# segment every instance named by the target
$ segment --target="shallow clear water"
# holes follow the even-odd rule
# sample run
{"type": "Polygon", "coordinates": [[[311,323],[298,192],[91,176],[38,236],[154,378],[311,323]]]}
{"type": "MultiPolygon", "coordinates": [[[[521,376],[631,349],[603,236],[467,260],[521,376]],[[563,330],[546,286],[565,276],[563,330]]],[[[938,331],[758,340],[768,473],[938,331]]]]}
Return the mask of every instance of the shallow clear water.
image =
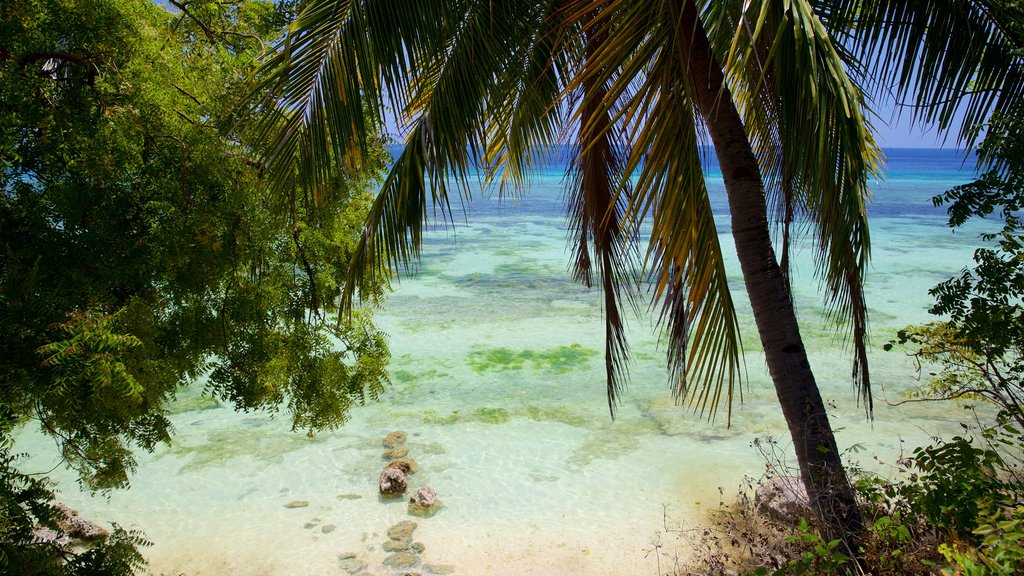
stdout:
{"type": "MultiPolygon", "coordinates": [[[[609,418],[604,394],[602,324],[598,294],[569,281],[559,170],[545,172],[516,204],[481,195],[453,230],[431,232],[416,274],[403,276],[376,321],[391,337],[393,385],[378,402],[355,410],[345,428],[310,439],[288,431],[287,422],[260,414],[237,414],[227,408],[188,409],[195,393],[183,395],[175,421],[174,443],[142,457],[131,489],[102,498],[80,493],[70,473],[60,472],[62,498],[94,519],[143,529],[155,544],[146,552],[156,573],[271,575],[344,574],[337,555],[354,552],[372,574],[390,573],[382,564],[387,527],[407,517],[404,501],[383,502],[376,495],[376,481],[383,465],[381,440],[391,429],[408,431],[410,454],[420,465],[409,485],[434,487],[445,506],[434,518],[419,519],[415,539],[426,546],[423,563],[451,565],[457,574],[651,574],[657,569],[651,547],[665,515],[691,525],[719,503],[721,487],[730,498],[745,475],[759,476],[764,465],[749,443],[764,434],[785,438],[785,426],[765,370],[734,256],[728,260],[747,350],[744,402],[736,405],[731,427],[722,413],[713,423],[670,401],[662,351],[648,317],[630,318],[631,382],[614,422],[609,418]],[[285,508],[293,500],[309,501],[307,508],[285,508]]],[[[957,152],[894,150],[889,152],[890,175],[876,186],[872,208],[873,264],[866,283],[872,323],[872,373],[876,394],[875,421],[867,422],[849,381],[849,357],[824,324],[809,248],[796,249],[796,299],[811,360],[842,448],[863,447],[853,458],[868,468],[887,462],[931,435],[954,431],[957,411],[938,406],[888,406],[915,382],[912,364],[903,354],[881,352],[881,346],[903,325],[928,321],[929,288],[968,264],[977,242],[973,232],[950,233],[930,197],[969,177],[957,152]]],[[[27,429],[17,447],[33,455],[26,468],[48,470],[56,462],[48,440],[27,429]]],[[[732,252],[720,185],[713,192],[725,249],[732,252]]]]}

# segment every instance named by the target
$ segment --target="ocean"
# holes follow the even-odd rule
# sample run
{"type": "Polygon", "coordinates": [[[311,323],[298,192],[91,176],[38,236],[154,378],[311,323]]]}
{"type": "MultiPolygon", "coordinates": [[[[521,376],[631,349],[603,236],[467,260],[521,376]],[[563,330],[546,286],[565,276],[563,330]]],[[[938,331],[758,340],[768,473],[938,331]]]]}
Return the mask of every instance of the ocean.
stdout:
{"type": "MultiPolygon", "coordinates": [[[[143,530],[154,545],[144,550],[155,574],[293,576],[408,573],[384,564],[388,527],[407,518],[417,522],[414,540],[423,544],[413,571],[481,575],[651,575],[673,555],[688,556],[689,542],[675,531],[700,526],[721,501],[731,502],[746,477],[760,478],[766,467],[752,441],[770,437],[778,441],[778,458],[794,468],[786,427],[767,374],[728,231],[721,177],[710,172],[711,192],[746,348],[743,402],[735,405],[730,426],[723,412],[712,421],[672,402],[660,339],[646,306],[627,319],[632,357],[630,382],[614,421],[608,416],[603,367],[603,327],[599,293],[572,282],[568,270],[561,165],[542,168],[528,190],[514,200],[480,190],[465,211],[455,210],[453,227],[432,226],[416,269],[400,277],[375,320],[390,337],[393,384],[378,401],[354,409],[345,427],[310,438],[291,431],[286,417],[259,413],[243,414],[200,398],[201,382],[182,394],[173,409],[174,442],[142,456],[130,490],[92,496],[79,490],[72,473],[56,468],[60,498],[93,520],[143,530]],[[410,518],[404,500],[381,500],[376,493],[385,435],[398,429],[408,434],[409,455],[419,463],[410,487],[433,486],[444,506],[433,518],[410,518]]],[[[912,359],[902,352],[881,350],[902,326],[930,321],[928,289],[970,264],[980,226],[952,233],[930,197],[971,178],[972,166],[958,150],[887,150],[887,177],[874,183],[870,213],[873,253],[866,284],[871,326],[871,369],[876,401],[873,421],[867,418],[850,382],[850,351],[826,324],[808,242],[795,244],[794,293],[806,346],[841,447],[856,466],[886,475],[893,461],[933,437],[957,433],[962,410],[935,404],[894,405],[920,383],[912,359]]],[[[50,441],[34,430],[25,430],[15,448],[32,455],[22,466],[27,471],[48,471],[58,462],[50,441]]]]}

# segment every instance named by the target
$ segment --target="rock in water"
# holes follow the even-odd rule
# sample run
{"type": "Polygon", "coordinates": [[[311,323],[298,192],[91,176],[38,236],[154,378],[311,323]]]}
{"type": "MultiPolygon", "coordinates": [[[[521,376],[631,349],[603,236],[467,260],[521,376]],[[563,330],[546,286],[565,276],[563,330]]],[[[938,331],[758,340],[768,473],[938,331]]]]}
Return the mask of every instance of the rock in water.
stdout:
{"type": "Polygon", "coordinates": [[[383,456],[384,458],[391,459],[402,458],[408,455],[409,450],[407,446],[403,445],[399,445],[392,448],[390,448],[384,451],[383,456]]]}
{"type": "Polygon", "coordinates": [[[383,564],[390,567],[399,568],[409,568],[414,566],[418,563],[418,559],[414,553],[408,552],[397,552],[385,558],[383,564]]]}
{"type": "Polygon", "coordinates": [[[302,500],[294,500],[284,505],[285,507],[290,509],[308,507],[310,502],[302,500]]]}
{"type": "Polygon", "coordinates": [[[110,532],[97,524],[79,516],[79,513],[62,503],[55,503],[52,507],[54,511],[54,517],[61,532],[75,539],[87,542],[91,542],[108,537],[110,532]]]}
{"type": "Polygon", "coordinates": [[[383,446],[386,448],[393,448],[400,445],[405,444],[407,435],[404,431],[392,431],[383,439],[383,446]]]}
{"type": "Polygon", "coordinates": [[[407,540],[386,540],[381,547],[385,552],[395,552],[406,551],[410,549],[411,545],[407,540]]]}
{"type": "Polygon", "coordinates": [[[421,506],[430,507],[438,504],[437,496],[435,491],[432,487],[426,486],[418,489],[409,500],[411,502],[421,506]]]}
{"type": "Polygon", "coordinates": [[[404,541],[411,542],[413,533],[417,527],[417,523],[412,521],[403,520],[388,528],[387,534],[390,539],[397,541],[404,541]]]}
{"type": "Polygon", "coordinates": [[[379,490],[382,495],[388,496],[392,496],[404,494],[408,486],[407,480],[404,472],[398,468],[390,467],[386,467],[381,474],[379,484],[379,490]]]}
{"type": "Polygon", "coordinates": [[[408,506],[408,512],[414,516],[425,517],[429,517],[436,513],[442,503],[437,498],[435,490],[427,485],[417,490],[410,499],[408,506]]]}
{"type": "Polygon", "coordinates": [[[406,474],[415,474],[418,469],[418,464],[413,458],[395,458],[386,464],[385,468],[397,468],[406,474]]]}
{"type": "Polygon", "coordinates": [[[773,478],[755,490],[755,506],[757,510],[768,517],[780,522],[796,525],[803,519],[813,516],[805,486],[801,478],[788,476],[782,476],[773,478]]]}

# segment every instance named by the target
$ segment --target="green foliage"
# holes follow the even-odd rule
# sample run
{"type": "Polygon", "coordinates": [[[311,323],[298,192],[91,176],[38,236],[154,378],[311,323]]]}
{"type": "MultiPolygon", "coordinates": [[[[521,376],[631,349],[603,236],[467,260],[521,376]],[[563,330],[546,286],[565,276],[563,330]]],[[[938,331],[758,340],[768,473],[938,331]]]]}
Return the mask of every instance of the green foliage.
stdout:
{"type": "Polygon", "coordinates": [[[826,542],[819,533],[810,526],[806,519],[802,519],[795,532],[785,537],[786,542],[797,545],[804,551],[795,558],[791,559],[783,569],[778,570],[773,574],[812,574],[837,573],[841,571],[843,566],[850,562],[852,558],[840,550],[841,542],[837,538],[826,542]]]}
{"type": "Polygon", "coordinates": [[[1021,573],[1024,569],[1024,508],[1019,506],[1005,512],[996,512],[986,516],[974,531],[975,535],[983,538],[976,548],[957,543],[940,545],[939,550],[951,566],[942,572],[947,575],[982,576],[1008,576],[1021,573]]]}
{"type": "Polygon", "coordinates": [[[919,361],[939,368],[935,376],[916,397],[980,399],[990,402],[997,408],[999,420],[1014,420],[1020,428],[1024,428],[1024,325],[1024,225],[1020,218],[1024,202],[1024,116],[994,119],[980,153],[998,163],[1001,168],[989,170],[973,182],[952,189],[933,199],[936,205],[948,204],[949,224],[954,229],[963,226],[970,218],[985,218],[997,213],[1003,224],[998,231],[980,235],[992,246],[978,249],[974,255],[974,267],[934,287],[930,292],[937,300],[931,311],[945,320],[902,330],[885,348],[890,349],[896,344],[910,348],[919,361]]]}
{"type": "MultiPolygon", "coordinates": [[[[41,506],[50,496],[41,483],[20,474],[6,451],[16,427],[32,421],[55,439],[64,458],[91,490],[127,486],[137,449],[151,450],[172,435],[167,406],[183,386],[200,375],[208,375],[205,394],[243,410],[288,410],[293,427],[310,433],[342,425],[351,406],[376,397],[387,381],[388,345],[364,309],[335,319],[340,288],[377,181],[389,158],[372,126],[367,125],[368,149],[357,159],[332,163],[323,187],[313,191],[294,183],[281,194],[267,195],[259,158],[265,144],[246,133],[242,104],[252,92],[259,56],[295,6],[280,8],[263,0],[173,2],[173,13],[148,0],[9,0],[0,5],[0,382],[0,444],[5,448],[0,480],[5,487],[0,542],[22,544],[33,523],[46,520],[41,506]]],[[[138,568],[138,535],[117,530],[105,544],[75,557],[47,552],[69,574],[122,574],[138,568]]],[[[364,287],[367,295],[380,296],[384,281],[364,287]]]]}

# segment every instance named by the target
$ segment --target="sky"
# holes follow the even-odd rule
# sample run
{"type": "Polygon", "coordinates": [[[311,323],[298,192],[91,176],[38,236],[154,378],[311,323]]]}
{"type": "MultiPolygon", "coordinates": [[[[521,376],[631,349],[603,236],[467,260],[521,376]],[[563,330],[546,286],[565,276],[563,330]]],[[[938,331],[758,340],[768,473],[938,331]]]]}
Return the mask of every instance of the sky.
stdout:
{"type": "Polygon", "coordinates": [[[949,131],[952,135],[944,142],[941,134],[933,130],[929,130],[921,126],[914,126],[911,121],[911,115],[908,111],[898,115],[899,108],[890,96],[877,98],[872,104],[878,117],[872,121],[878,143],[882,148],[957,148],[953,137],[959,124],[949,131]]]}
{"type": "MultiPolygon", "coordinates": [[[[909,113],[897,114],[898,108],[891,98],[877,98],[874,104],[877,117],[871,121],[875,131],[878,144],[883,148],[957,148],[951,136],[943,143],[941,135],[933,130],[928,130],[921,126],[913,126],[909,113]]],[[[396,142],[402,141],[394,118],[386,118],[387,132],[393,135],[396,142]]]]}

